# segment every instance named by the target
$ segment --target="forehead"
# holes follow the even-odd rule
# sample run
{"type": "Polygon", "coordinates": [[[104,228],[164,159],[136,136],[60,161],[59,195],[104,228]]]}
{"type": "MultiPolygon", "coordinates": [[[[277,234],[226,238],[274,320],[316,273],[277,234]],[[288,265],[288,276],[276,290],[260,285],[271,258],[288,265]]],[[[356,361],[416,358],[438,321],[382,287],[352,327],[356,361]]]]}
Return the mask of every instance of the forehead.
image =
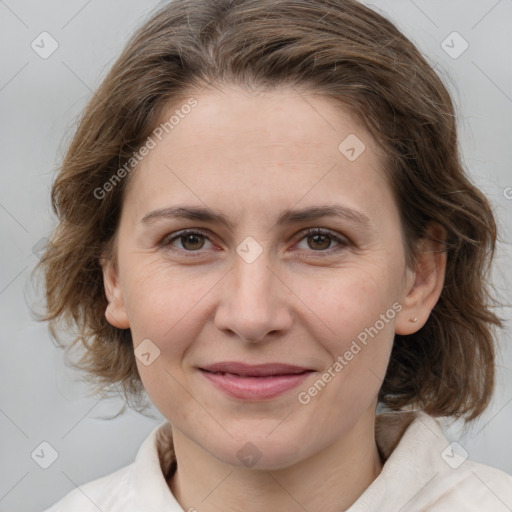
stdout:
{"type": "Polygon", "coordinates": [[[160,139],[153,137],[157,143],[142,160],[132,178],[126,200],[133,204],[139,218],[150,208],[164,207],[183,200],[213,207],[231,205],[240,215],[252,207],[268,210],[288,208],[300,201],[302,205],[342,201],[346,206],[373,211],[379,202],[393,200],[380,161],[378,147],[362,124],[335,100],[309,92],[291,88],[268,91],[249,92],[233,88],[192,93],[186,98],[169,106],[156,129],[169,128],[160,139]],[[193,109],[183,107],[195,103],[193,109]]]}
{"type": "Polygon", "coordinates": [[[242,152],[253,148],[274,146],[278,153],[280,148],[289,148],[295,146],[299,149],[312,147],[338,149],[338,144],[348,132],[353,133],[363,139],[369,138],[363,125],[342,106],[340,102],[309,90],[282,87],[269,90],[249,91],[233,86],[222,89],[210,89],[193,93],[188,98],[174,103],[165,111],[160,120],[161,125],[173,117],[176,123],[166,138],[179,142],[181,147],[197,147],[208,144],[223,145],[223,153],[242,152]],[[192,109],[185,110],[186,104],[192,98],[197,105],[192,109]],[[187,112],[178,119],[176,115],[182,110],[187,112]],[[239,146],[245,141],[245,146],[239,146]]]}

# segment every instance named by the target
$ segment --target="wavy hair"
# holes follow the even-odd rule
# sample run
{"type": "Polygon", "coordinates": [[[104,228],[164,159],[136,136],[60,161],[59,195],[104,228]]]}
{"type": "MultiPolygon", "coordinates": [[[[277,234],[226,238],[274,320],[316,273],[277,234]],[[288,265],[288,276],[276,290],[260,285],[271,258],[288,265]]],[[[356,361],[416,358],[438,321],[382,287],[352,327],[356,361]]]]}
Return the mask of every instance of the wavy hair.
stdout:
{"type": "Polygon", "coordinates": [[[395,411],[413,405],[434,416],[476,418],[488,406],[495,383],[495,345],[493,329],[503,323],[494,313],[489,284],[490,265],[494,255],[497,229],[490,202],[469,179],[460,159],[454,107],[445,85],[416,47],[387,18],[354,0],[175,0],[162,7],[133,36],[85,108],[53,184],[51,200],[59,222],[37,269],[43,272],[46,298],[46,320],[53,338],[68,350],[75,345],[82,348],[81,359],[72,363],[104,390],[118,389],[128,401],[141,398],[143,389],[137,369],[130,331],[114,328],[105,319],[106,300],[100,259],[105,252],[115,259],[113,248],[124,192],[131,175],[117,182],[100,201],[94,193],[126,165],[154,129],[162,114],[194,88],[234,84],[248,88],[270,89],[283,85],[304,89],[332,98],[362,121],[383,151],[383,168],[387,174],[400,212],[408,265],[416,263],[415,243],[424,236],[429,223],[439,223],[447,234],[443,249],[448,254],[444,289],[426,324],[416,334],[395,336],[389,367],[379,393],[379,402],[395,411]],[[59,332],[71,334],[71,344],[61,343],[59,332]]]}

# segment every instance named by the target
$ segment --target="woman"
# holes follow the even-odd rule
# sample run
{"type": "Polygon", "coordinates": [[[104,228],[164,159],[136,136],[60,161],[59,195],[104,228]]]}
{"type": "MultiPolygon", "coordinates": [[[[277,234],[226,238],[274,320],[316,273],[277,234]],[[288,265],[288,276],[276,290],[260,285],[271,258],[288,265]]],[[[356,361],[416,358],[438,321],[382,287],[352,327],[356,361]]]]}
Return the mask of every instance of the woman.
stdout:
{"type": "Polygon", "coordinates": [[[224,0],[216,2],[177,0],[165,6],[137,32],[89,103],[53,187],[52,198],[60,223],[41,264],[46,280],[48,319],[55,338],[60,328],[71,329],[86,351],[79,365],[105,390],[119,384],[130,402],[146,393],[167,421],[154,430],[141,447],[133,464],[76,489],[48,510],[261,511],[500,511],[512,508],[512,477],[496,469],[469,461],[463,447],[446,441],[436,417],[476,419],[487,407],[494,387],[494,328],[502,324],[492,310],[487,273],[496,241],[496,226],[488,200],[469,180],[459,160],[454,110],[446,88],[415,47],[388,20],[353,0],[224,0]]]}

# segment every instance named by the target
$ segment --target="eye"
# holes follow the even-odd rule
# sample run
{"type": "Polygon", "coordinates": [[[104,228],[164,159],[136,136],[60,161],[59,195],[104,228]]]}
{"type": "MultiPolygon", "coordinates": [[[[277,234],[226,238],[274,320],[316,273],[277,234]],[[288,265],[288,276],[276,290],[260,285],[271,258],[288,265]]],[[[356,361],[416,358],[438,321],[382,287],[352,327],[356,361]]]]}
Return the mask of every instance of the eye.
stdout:
{"type": "Polygon", "coordinates": [[[208,240],[206,234],[196,230],[185,230],[165,237],[162,241],[160,245],[165,248],[170,247],[174,247],[178,249],[182,249],[188,252],[198,252],[199,250],[204,248],[205,240],[208,240]],[[175,243],[180,244],[180,247],[176,247],[175,243]]]}
{"type": "MultiPolygon", "coordinates": [[[[199,230],[185,230],[165,236],[159,245],[164,249],[176,252],[185,252],[187,256],[200,256],[201,250],[205,248],[206,240],[211,244],[207,234],[199,230]]],[[[306,240],[307,247],[298,249],[322,254],[328,255],[349,245],[348,241],[330,231],[319,228],[313,228],[305,232],[300,240],[306,240]],[[331,247],[334,242],[338,245],[333,248],[331,247]]]]}
{"type": "Polygon", "coordinates": [[[318,228],[314,228],[307,231],[301,240],[306,240],[308,248],[313,250],[314,252],[329,253],[333,252],[348,245],[348,241],[344,238],[340,237],[329,231],[318,228]],[[333,241],[339,245],[333,249],[331,247],[333,241]]]}

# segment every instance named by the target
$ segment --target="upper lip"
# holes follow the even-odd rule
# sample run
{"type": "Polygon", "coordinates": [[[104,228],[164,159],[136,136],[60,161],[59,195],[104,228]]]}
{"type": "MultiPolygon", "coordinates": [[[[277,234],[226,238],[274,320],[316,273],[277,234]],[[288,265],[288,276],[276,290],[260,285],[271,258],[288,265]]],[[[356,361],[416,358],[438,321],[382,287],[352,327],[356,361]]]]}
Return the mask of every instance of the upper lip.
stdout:
{"type": "Polygon", "coordinates": [[[237,362],[220,362],[207,366],[199,368],[214,373],[227,373],[249,377],[256,377],[280,375],[300,374],[306,371],[313,371],[309,368],[281,363],[272,363],[253,365],[237,362]]]}

